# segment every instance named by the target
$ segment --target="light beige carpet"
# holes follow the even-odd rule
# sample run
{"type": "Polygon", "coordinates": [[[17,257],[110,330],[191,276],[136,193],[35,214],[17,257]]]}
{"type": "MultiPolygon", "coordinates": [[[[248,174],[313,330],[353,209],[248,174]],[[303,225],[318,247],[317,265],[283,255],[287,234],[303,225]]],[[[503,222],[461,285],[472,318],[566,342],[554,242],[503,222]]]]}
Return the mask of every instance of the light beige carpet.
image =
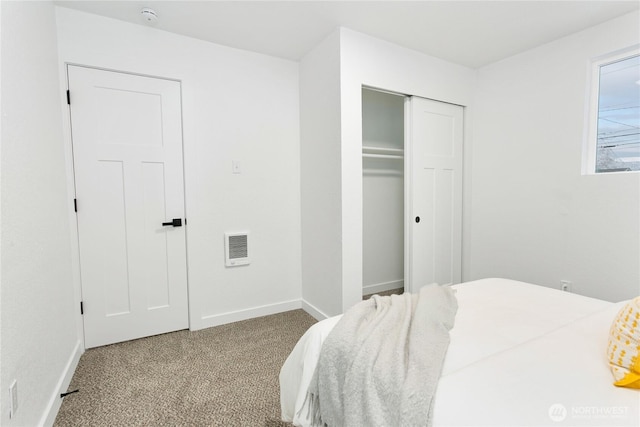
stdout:
{"type": "Polygon", "coordinates": [[[363,296],[363,300],[369,299],[372,295],[388,296],[396,294],[403,294],[404,292],[404,288],[397,288],[399,289],[395,289],[387,291],[371,294],[365,295],[363,296]]]}
{"type": "Polygon", "coordinates": [[[280,410],[278,376],[280,367],[301,335],[316,321],[302,310],[297,310],[193,332],[185,330],[88,350],[82,356],[69,389],[80,391],[64,398],[63,404],[55,422],[55,426],[261,426],[274,427],[287,425],[279,421],[280,410]]]}

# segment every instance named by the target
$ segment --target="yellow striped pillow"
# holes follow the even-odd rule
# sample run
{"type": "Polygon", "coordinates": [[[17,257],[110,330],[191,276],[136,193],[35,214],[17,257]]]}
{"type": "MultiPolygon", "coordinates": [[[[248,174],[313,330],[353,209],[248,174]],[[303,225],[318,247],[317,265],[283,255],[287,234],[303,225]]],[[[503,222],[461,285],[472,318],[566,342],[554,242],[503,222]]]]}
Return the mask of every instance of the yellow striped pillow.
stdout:
{"type": "Polygon", "coordinates": [[[624,306],[618,313],[611,327],[610,332],[607,353],[610,367],[615,380],[614,385],[629,388],[640,389],[640,297],[637,297],[624,306]]]}

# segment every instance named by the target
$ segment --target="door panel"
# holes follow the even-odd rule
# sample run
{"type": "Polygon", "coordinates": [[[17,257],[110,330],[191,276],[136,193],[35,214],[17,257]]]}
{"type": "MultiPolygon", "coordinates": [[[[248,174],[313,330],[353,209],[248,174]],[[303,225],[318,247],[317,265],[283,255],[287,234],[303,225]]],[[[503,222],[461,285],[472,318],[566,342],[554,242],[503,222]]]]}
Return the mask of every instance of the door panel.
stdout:
{"type": "Polygon", "coordinates": [[[166,213],[165,209],[166,203],[164,191],[165,187],[165,175],[164,164],[158,163],[142,162],[142,169],[145,234],[145,264],[156,267],[148,271],[148,281],[156,286],[146,288],[146,297],[150,309],[165,307],[169,306],[169,282],[167,272],[169,261],[167,234],[163,229],[158,230],[158,225],[165,221],[166,213]]]}
{"type": "Polygon", "coordinates": [[[175,218],[184,218],[184,200],[180,82],[75,66],[68,66],[71,101],[71,114],[78,209],[78,225],[86,348],[187,328],[188,320],[185,231],[184,227],[166,227],[161,224],[175,218]]]}
{"type": "Polygon", "coordinates": [[[154,93],[137,92],[109,87],[94,87],[95,102],[99,105],[106,105],[111,102],[120,106],[116,109],[104,109],[101,119],[97,122],[98,128],[96,133],[101,143],[110,144],[162,145],[162,98],[154,93]]]}
{"type": "Polygon", "coordinates": [[[407,288],[413,292],[430,283],[447,284],[459,283],[461,279],[461,267],[462,187],[463,109],[459,106],[416,97],[407,98],[405,116],[407,121],[405,135],[405,167],[410,177],[410,181],[406,187],[407,211],[407,249],[405,279],[408,284],[407,288]]]}
{"type": "Polygon", "coordinates": [[[435,196],[437,203],[436,215],[434,223],[435,245],[437,249],[435,253],[434,268],[434,277],[433,282],[444,284],[451,284],[460,282],[459,274],[454,270],[459,267],[459,263],[454,252],[454,247],[458,241],[454,231],[454,219],[456,215],[454,201],[455,195],[455,174],[453,170],[444,169],[438,174],[439,181],[435,187],[437,192],[435,196]]]}
{"type": "Polygon", "coordinates": [[[105,315],[111,316],[130,312],[130,303],[127,246],[126,223],[124,192],[123,162],[107,161],[98,161],[97,166],[97,188],[102,197],[95,199],[98,203],[97,210],[98,215],[97,222],[102,225],[101,230],[96,230],[91,234],[100,240],[103,253],[108,255],[95,258],[98,265],[94,266],[88,263],[93,261],[92,257],[83,257],[86,263],[83,267],[95,269],[101,273],[98,278],[100,287],[104,289],[108,284],[109,292],[104,295],[105,307],[105,315]]]}
{"type": "Polygon", "coordinates": [[[435,282],[435,247],[432,243],[435,239],[435,231],[432,225],[435,220],[435,208],[434,204],[436,175],[434,169],[422,168],[412,175],[416,181],[423,188],[416,193],[412,201],[413,209],[415,213],[411,224],[412,232],[408,239],[412,243],[412,247],[409,252],[410,256],[415,253],[416,255],[416,261],[411,275],[409,281],[419,283],[426,284],[435,282]],[[416,234],[416,229],[420,230],[420,234],[416,234]]]}
{"type": "Polygon", "coordinates": [[[417,155],[424,160],[428,160],[427,156],[438,156],[440,159],[445,158],[451,158],[455,150],[453,136],[455,123],[453,117],[437,113],[427,110],[417,112],[415,124],[415,132],[418,136],[421,143],[416,149],[417,155]]]}

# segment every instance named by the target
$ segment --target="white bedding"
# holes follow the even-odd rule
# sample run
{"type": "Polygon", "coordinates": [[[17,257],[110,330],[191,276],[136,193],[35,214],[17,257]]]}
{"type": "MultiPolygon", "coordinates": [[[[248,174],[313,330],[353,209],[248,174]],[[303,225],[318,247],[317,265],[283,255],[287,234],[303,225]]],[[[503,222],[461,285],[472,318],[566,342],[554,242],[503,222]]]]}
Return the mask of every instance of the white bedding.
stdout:
{"type": "MultiPolygon", "coordinates": [[[[434,426],[505,425],[640,425],[640,395],[638,391],[614,387],[605,356],[605,352],[610,325],[621,305],[506,279],[486,279],[457,285],[458,312],[436,397],[434,412],[434,426]]],[[[283,366],[280,375],[282,419],[300,426],[310,426],[309,419],[300,411],[323,341],[341,317],[337,316],[318,323],[311,327],[300,340],[283,366]]]]}

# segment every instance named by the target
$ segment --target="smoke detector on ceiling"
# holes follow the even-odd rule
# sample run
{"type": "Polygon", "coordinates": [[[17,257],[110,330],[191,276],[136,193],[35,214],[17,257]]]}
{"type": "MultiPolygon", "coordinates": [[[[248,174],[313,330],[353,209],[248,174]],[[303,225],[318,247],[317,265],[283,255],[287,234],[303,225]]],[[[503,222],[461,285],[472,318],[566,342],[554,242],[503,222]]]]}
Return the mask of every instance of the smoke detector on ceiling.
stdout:
{"type": "Polygon", "coordinates": [[[155,24],[157,22],[158,18],[158,16],[154,9],[148,8],[143,8],[141,11],[141,15],[143,20],[147,23],[151,24],[155,24]]]}

